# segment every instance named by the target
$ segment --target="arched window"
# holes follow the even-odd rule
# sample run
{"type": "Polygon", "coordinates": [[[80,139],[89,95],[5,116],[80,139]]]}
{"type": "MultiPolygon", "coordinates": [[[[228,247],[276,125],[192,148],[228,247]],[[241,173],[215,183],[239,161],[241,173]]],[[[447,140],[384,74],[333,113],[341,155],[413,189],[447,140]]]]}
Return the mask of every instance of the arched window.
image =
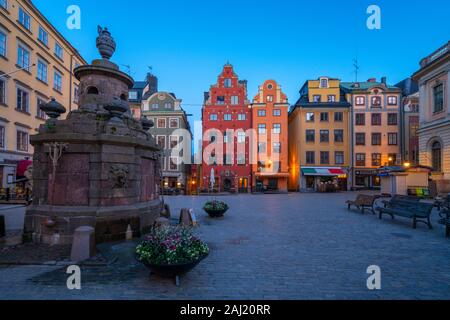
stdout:
{"type": "Polygon", "coordinates": [[[96,87],[92,86],[88,88],[87,93],[88,94],[98,95],[99,93],[98,89],[96,87]]]}
{"type": "Polygon", "coordinates": [[[435,172],[442,172],[442,146],[440,142],[437,141],[432,144],[431,155],[432,153],[432,167],[435,172]]]}

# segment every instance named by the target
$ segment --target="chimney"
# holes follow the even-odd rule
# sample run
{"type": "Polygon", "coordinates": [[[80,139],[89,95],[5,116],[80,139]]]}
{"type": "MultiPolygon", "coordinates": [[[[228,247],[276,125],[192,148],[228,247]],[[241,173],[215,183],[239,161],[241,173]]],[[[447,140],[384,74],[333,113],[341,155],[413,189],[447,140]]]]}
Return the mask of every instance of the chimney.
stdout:
{"type": "Polygon", "coordinates": [[[149,86],[149,90],[151,94],[158,92],[158,78],[152,74],[150,73],[148,73],[147,76],[147,82],[149,86]]]}
{"type": "Polygon", "coordinates": [[[375,83],[376,82],[376,78],[371,78],[366,81],[370,83],[375,83]]]}
{"type": "Polygon", "coordinates": [[[210,92],[204,92],[204,103],[205,103],[209,100],[210,96],[210,92]]]}
{"type": "Polygon", "coordinates": [[[382,77],[381,80],[382,83],[386,85],[387,85],[387,77],[382,77]]]}

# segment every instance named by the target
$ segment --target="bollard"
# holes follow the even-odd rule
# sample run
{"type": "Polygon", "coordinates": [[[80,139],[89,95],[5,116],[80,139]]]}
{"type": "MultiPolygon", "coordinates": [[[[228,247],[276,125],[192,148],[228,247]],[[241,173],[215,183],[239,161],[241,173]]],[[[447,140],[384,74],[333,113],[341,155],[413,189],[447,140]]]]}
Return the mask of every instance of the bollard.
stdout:
{"type": "Polygon", "coordinates": [[[71,254],[71,260],[75,262],[83,261],[88,259],[92,257],[96,254],[95,243],[95,229],[91,227],[87,226],[83,226],[76,229],[73,237],[72,249],[71,254]]]}
{"type": "Polygon", "coordinates": [[[3,215],[0,215],[0,238],[6,237],[5,236],[6,234],[5,219],[3,215]]]}

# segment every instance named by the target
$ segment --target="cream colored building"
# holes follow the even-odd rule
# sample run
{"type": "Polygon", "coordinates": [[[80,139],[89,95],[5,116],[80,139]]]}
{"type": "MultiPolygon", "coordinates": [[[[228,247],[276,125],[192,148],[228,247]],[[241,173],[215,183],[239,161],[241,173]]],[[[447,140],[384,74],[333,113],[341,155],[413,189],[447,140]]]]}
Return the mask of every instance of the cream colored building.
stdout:
{"type": "Polygon", "coordinates": [[[36,133],[36,129],[45,121],[45,115],[40,111],[38,104],[48,102],[52,97],[66,107],[67,111],[77,108],[78,90],[78,82],[73,75],[73,70],[76,66],[87,64],[74,47],[68,42],[30,1],[24,0],[0,0],[0,186],[11,187],[8,183],[16,180],[17,166],[23,160],[32,159],[33,150],[29,142],[29,137],[36,133]]]}
{"type": "Polygon", "coordinates": [[[450,41],[443,46],[425,58],[420,63],[420,70],[413,75],[413,79],[419,82],[420,102],[420,117],[419,142],[419,150],[420,164],[433,168],[432,176],[434,180],[450,180],[450,109],[449,105],[450,93],[450,41]]]}

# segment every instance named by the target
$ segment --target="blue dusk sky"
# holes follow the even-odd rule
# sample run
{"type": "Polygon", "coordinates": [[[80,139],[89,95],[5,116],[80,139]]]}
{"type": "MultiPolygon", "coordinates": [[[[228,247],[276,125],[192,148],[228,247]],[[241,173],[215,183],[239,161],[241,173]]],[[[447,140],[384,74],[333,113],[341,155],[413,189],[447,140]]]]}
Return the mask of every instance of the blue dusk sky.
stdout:
{"type": "Polygon", "coordinates": [[[409,76],[418,69],[419,60],[450,40],[450,1],[438,0],[428,3],[424,1],[359,0],[325,1],[280,0],[276,1],[256,0],[199,1],[189,0],[133,0],[127,2],[112,0],[32,0],[35,4],[56,27],[79,51],[88,63],[99,56],[94,44],[97,34],[97,25],[108,26],[118,45],[116,53],[112,59],[127,73],[129,65],[134,80],[144,80],[149,65],[158,77],[160,90],[173,92],[181,99],[187,112],[193,114],[191,121],[200,120],[203,95],[216,80],[224,64],[228,61],[234,65],[236,72],[241,79],[247,79],[249,100],[257,93],[257,87],[267,79],[277,80],[289,98],[290,103],[295,103],[298,98],[298,92],[304,81],[324,75],[339,78],[344,81],[354,81],[353,59],[358,56],[360,67],[359,81],[386,76],[390,84],[394,84],[409,76]],[[365,24],[369,15],[365,12],[371,3],[381,7],[381,30],[369,30],[365,24]],[[66,26],[68,5],[78,5],[81,9],[81,30],[69,30],[66,26]]]}

